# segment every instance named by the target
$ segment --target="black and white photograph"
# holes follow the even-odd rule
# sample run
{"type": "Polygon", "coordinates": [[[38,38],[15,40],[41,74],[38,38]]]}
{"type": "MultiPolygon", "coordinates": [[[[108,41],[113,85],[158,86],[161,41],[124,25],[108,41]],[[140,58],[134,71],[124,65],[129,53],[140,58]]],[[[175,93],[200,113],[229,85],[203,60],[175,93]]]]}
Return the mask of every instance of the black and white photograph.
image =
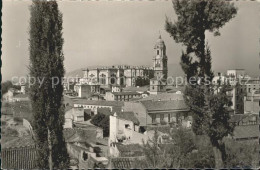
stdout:
{"type": "Polygon", "coordinates": [[[2,0],[1,46],[1,169],[174,169],[223,169],[260,169],[260,46],[260,0],[2,0]]]}

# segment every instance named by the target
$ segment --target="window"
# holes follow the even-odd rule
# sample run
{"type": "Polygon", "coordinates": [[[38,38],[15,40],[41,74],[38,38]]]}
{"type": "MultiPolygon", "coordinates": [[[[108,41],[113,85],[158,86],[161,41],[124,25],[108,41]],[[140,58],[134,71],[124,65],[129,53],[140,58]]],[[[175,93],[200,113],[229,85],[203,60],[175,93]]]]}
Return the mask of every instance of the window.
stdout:
{"type": "Polygon", "coordinates": [[[157,50],[157,55],[159,55],[159,50],[157,50]]]}
{"type": "Polygon", "coordinates": [[[152,123],[155,123],[156,121],[156,114],[152,114],[152,123]]]}
{"type": "Polygon", "coordinates": [[[164,114],[160,114],[160,121],[163,121],[164,119],[164,114]]]}
{"type": "Polygon", "coordinates": [[[168,114],[168,122],[170,122],[171,116],[170,118],[170,114],[168,114]]]}
{"type": "Polygon", "coordinates": [[[88,159],[88,154],[84,152],[83,153],[83,159],[86,160],[88,159]]]}
{"type": "Polygon", "coordinates": [[[130,129],[130,125],[129,124],[125,124],[125,128],[126,128],[130,129]]]}

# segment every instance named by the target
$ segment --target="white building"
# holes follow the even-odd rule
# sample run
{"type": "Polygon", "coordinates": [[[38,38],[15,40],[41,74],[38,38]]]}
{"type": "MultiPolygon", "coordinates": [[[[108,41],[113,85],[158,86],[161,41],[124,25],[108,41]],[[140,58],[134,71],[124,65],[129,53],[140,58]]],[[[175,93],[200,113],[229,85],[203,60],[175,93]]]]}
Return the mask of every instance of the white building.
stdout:
{"type": "Polygon", "coordinates": [[[73,108],[69,107],[65,113],[65,119],[64,128],[73,128],[73,123],[76,122],[84,122],[84,109],[82,108],[73,108]]]}

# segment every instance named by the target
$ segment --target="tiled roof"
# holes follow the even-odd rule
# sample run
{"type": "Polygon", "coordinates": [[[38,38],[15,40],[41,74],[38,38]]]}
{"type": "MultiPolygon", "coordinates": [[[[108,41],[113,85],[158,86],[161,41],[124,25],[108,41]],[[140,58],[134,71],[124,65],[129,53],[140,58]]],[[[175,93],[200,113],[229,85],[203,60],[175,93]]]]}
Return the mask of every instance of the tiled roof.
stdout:
{"type": "Polygon", "coordinates": [[[142,147],[138,144],[131,144],[125,145],[118,143],[116,143],[116,145],[120,153],[120,156],[123,157],[130,157],[139,156],[143,156],[143,154],[142,147]]]}
{"type": "Polygon", "coordinates": [[[124,104],[124,102],[120,101],[111,101],[99,100],[95,100],[79,99],[73,99],[73,103],[76,104],[89,105],[93,105],[108,106],[123,106],[124,104]]]}
{"type": "Polygon", "coordinates": [[[82,151],[80,150],[88,151],[90,150],[83,147],[70,143],[69,146],[70,144],[70,148],[71,147],[79,153],[82,151]]]}
{"type": "Polygon", "coordinates": [[[112,94],[117,95],[142,95],[140,93],[136,92],[112,92],[112,94]]]}
{"type": "Polygon", "coordinates": [[[230,120],[231,122],[235,122],[238,123],[242,121],[243,122],[254,121],[258,121],[258,114],[235,114],[233,115],[232,115],[230,120]]]}
{"type": "Polygon", "coordinates": [[[145,98],[138,100],[141,101],[152,100],[157,101],[162,100],[160,101],[173,100],[184,100],[183,96],[182,94],[170,93],[160,93],[162,94],[152,95],[151,95],[145,98]]]}
{"type": "Polygon", "coordinates": [[[65,142],[73,143],[76,142],[86,143],[84,142],[89,143],[96,143],[96,130],[94,129],[89,130],[77,129],[66,129],[63,131],[65,142]]]}
{"type": "Polygon", "coordinates": [[[259,126],[257,125],[244,125],[240,126],[236,126],[233,133],[234,136],[232,136],[236,139],[239,139],[244,138],[242,139],[249,138],[254,138],[259,137],[259,126]]]}
{"type": "Polygon", "coordinates": [[[28,135],[30,136],[16,137],[13,139],[3,143],[1,141],[1,145],[2,149],[6,148],[15,147],[20,148],[18,147],[33,146],[35,144],[34,139],[33,141],[32,136],[28,135]]]}
{"type": "Polygon", "coordinates": [[[136,116],[135,117],[135,113],[133,112],[119,112],[118,114],[117,112],[117,117],[120,119],[128,120],[131,121],[136,124],[139,125],[140,123],[136,116]]]}
{"type": "Polygon", "coordinates": [[[185,87],[183,86],[176,87],[174,86],[166,86],[166,90],[168,91],[175,92],[180,91],[184,91],[185,87]]]}
{"type": "Polygon", "coordinates": [[[177,110],[187,110],[189,109],[187,105],[185,104],[184,100],[178,100],[162,101],[152,101],[148,100],[150,101],[141,101],[141,102],[148,111],[160,111],[177,110]]]}
{"type": "Polygon", "coordinates": [[[36,165],[37,155],[35,147],[36,146],[25,146],[27,147],[8,148],[2,149],[1,152],[1,168],[6,169],[34,169],[38,167],[36,165]]]}
{"type": "Polygon", "coordinates": [[[29,95],[27,94],[18,94],[14,95],[14,98],[29,98],[29,95]]]}
{"type": "Polygon", "coordinates": [[[142,150],[142,147],[138,144],[132,144],[124,145],[120,143],[115,143],[115,144],[120,152],[126,152],[138,150],[142,150]]]}
{"type": "Polygon", "coordinates": [[[112,115],[112,113],[109,108],[97,108],[97,113],[100,113],[108,116],[112,115]]]}
{"type": "Polygon", "coordinates": [[[149,90],[149,86],[145,86],[139,87],[127,86],[129,87],[126,87],[122,90],[126,92],[129,91],[138,92],[136,91],[144,92],[149,90]]]}
{"type": "Polygon", "coordinates": [[[246,117],[248,116],[244,114],[234,114],[236,115],[232,115],[230,121],[233,122],[238,122],[245,118],[246,117]]]}
{"type": "Polygon", "coordinates": [[[91,113],[91,109],[84,109],[84,113],[85,113],[90,115],[91,113]]]}
{"type": "Polygon", "coordinates": [[[134,168],[135,164],[135,160],[136,162],[135,158],[131,157],[128,158],[126,157],[119,158],[121,157],[117,158],[112,158],[111,160],[112,164],[112,168],[121,169],[129,169],[134,168]]]}

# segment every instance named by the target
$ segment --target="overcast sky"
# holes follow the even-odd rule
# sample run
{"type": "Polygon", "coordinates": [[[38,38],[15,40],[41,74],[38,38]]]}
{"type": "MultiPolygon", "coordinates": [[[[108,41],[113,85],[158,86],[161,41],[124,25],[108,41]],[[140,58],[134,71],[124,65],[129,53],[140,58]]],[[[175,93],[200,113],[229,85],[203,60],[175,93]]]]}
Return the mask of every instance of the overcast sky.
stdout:
{"type": "MultiPolygon", "coordinates": [[[[175,75],[183,74],[179,66],[181,50],[181,46],[174,41],[164,29],[165,19],[165,15],[174,20],[175,16],[171,1],[142,2],[138,1],[132,2],[75,2],[58,2],[59,8],[63,14],[63,36],[65,40],[64,48],[65,62],[64,64],[66,71],[70,71],[81,68],[94,65],[110,65],[117,64],[140,65],[152,65],[152,57],[154,54],[154,45],[159,35],[159,30],[166,44],[169,67],[169,75],[175,75]]],[[[255,2],[236,2],[235,5],[239,8],[237,16],[222,28],[220,37],[213,37],[212,33],[206,36],[212,49],[213,65],[214,72],[220,71],[224,72],[228,69],[239,68],[244,68],[248,74],[255,76],[259,75],[259,46],[260,27],[259,3],[255,2]]],[[[3,0],[2,33],[3,43],[2,54],[2,75],[3,81],[9,79],[13,76],[22,76],[28,73],[27,67],[29,62],[28,41],[29,22],[30,16],[29,8],[31,1],[19,1],[3,0]]]]}

